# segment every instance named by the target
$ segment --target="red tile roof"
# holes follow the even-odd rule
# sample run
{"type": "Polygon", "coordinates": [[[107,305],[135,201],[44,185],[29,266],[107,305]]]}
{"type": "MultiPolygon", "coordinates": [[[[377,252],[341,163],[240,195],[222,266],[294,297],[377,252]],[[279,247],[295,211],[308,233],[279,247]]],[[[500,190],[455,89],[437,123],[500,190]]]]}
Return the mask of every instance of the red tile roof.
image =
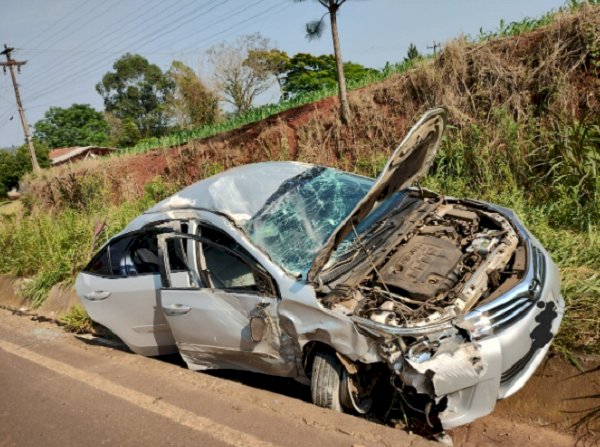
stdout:
{"type": "Polygon", "coordinates": [[[65,148],[60,148],[52,149],[49,153],[49,158],[52,160],[69,152],[74,149],[76,148],[74,147],[63,147],[65,148]]]}
{"type": "Polygon", "coordinates": [[[101,156],[118,150],[114,148],[94,146],[86,146],[84,147],[77,147],[57,148],[50,151],[49,156],[51,163],[53,166],[67,162],[78,160],[83,158],[101,156]]]}

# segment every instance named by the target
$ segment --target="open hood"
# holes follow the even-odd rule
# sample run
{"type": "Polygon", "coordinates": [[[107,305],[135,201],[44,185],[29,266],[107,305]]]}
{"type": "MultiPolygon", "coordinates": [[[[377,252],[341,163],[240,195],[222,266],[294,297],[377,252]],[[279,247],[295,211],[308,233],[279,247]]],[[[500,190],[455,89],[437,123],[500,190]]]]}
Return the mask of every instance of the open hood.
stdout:
{"type": "Polygon", "coordinates": [[[352,228],[370,213],[377,204],[396,192],[406,188],[423,178],[428,172],[438,151],[446,122],[446,110],[440,107],[427,111],[413,127],[393,153],[371,189],[334,231],[325,243],[317,255],[308,273],[307,280],[314,281],[340,243],[352,232],[352,228]]]}

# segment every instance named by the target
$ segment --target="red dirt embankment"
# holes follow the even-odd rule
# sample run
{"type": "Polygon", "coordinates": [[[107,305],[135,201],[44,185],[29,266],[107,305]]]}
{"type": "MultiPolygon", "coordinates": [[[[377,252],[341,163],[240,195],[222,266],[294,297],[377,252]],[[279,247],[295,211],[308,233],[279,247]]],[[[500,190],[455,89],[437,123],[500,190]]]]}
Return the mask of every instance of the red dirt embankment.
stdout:
{"type": "Polygon", "coordinates": [[[101,160],[87,161],[50,170],[29,185],[32,196],[42,199],[42,203],[47,206],[54,206],[65,200],[64,191],[83,176],[96,176],[112,194],[113,202],[118,203],[140,197],[143,193],[145,184],[158,176],[164,176],[168,182],[183,187],[223,169],[243,164],[271,160],[300,160],[319,164],[338,166],[352,170],[359,164],[367,174],[374,175],[382,154],[388,154],[399,140],[406,129],[404,121],[394,113],[389,113],[386,104],[376,102],[377,86],[350,93],[350,99],[354,117],[352,125],[343,128],[337,119],[337,104],[334,98],[329,98],[280,113],[261,121],[205,139],[192,140],[184,145],[158,149],[142,154],[133,154],[101,160]]]}

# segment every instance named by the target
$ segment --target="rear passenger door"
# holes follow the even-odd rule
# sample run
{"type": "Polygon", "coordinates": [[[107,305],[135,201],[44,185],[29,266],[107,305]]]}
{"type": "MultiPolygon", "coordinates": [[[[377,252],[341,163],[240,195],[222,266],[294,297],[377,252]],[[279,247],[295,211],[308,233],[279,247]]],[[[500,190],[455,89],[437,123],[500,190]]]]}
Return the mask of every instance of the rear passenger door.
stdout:
{"type": "MultiPolygon", "coordinates": [[[[175,341],[162,311],[160,300],[161,276],[160,278],[157,239],[157,228],[149,228],[122,236],[113,240],[98,253],[78,277],[76,286],[78,294],[86,310],[92,319],[108,328],[126,343],[131,350],[142,355],[157,355],[177,352],[175,341]]],[[[177,229],[182,227],[176,223],[177,229]]]]}

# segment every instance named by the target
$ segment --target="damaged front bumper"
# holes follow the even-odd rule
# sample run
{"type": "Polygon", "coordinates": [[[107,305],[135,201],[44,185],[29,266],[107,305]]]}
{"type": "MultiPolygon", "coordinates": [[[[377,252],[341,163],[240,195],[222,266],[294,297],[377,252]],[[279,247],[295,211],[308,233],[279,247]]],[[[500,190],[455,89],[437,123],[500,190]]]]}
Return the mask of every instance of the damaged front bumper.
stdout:
{"type": "Polygon", "coordinates": [[[564,302],[560,292],[558,269],[544,249],[509,210],[500,209],[503,214],[509,217],[525,241],[528,255],[526,275],[517,285],[492,301],[476,308],[464,316],[433,325],[417,327],[394,327],[359,317],[353,317],[354,322],[365,331],[382,340],[380,347],[380,354],[392,371],[393,384],[402,392],[409,388],[422,395],[428,395],[434,402],[442,428],[447,429],[468,423],[491,412],[497,400],[507,397],[520,389],[532,375],[543,359],[560,325],[564,311],[564,302]]]}

